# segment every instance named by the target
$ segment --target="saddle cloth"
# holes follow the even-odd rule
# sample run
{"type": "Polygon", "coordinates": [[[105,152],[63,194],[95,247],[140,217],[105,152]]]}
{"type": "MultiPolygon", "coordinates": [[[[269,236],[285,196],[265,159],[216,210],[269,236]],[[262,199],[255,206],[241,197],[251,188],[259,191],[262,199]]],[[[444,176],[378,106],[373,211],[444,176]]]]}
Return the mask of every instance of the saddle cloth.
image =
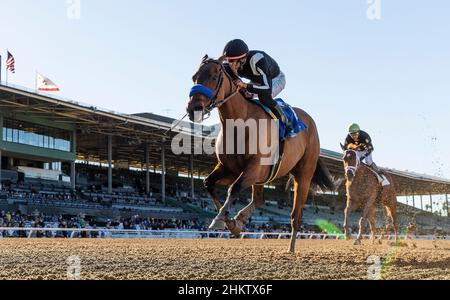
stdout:
{"type": "MultiPolygon", "coordinates": [[[[294,138],[300,133],[307,129],[307,126],[303,122],[297,115],[291,106],[279,98],[273,99],[280,105],[286,117],[292,124],[292,129],[287,132],[286,127],[283,122],[279,122],[279,135],[282,140],[289,138],[294,138]]],[[[269,115],[274,118],[275,118],[270,108],[261,103],[258,99],[251,99],[249,101],[259,106],[269,115]]]]}
{"type": "Polygon", "coordinates": [[[379,174],[374,170],[370,167],[368,165],[364,164],[365,165],[366,165],[369,170],[376,176],[379,183],[382,187],[385,187],[391,185],[391,184],[387,178],[379,174]]]}

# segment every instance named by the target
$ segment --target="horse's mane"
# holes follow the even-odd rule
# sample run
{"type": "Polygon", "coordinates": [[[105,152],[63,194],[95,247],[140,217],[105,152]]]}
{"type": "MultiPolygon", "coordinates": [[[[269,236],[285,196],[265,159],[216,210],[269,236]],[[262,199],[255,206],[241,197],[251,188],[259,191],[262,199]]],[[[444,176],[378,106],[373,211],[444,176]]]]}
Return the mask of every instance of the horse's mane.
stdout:
{"type": "Polygon", "coordinates": [[[348,145],[348,149],[351,150],[357,151],[360,147],[360,146],[353,143],[352,143],[348,145]]]}
{"type": "Polygon", "coordinates": [[[234,73],[234,72],[229,65],[230,64],[224,64],[222,63],[220,58],[218,59],[211,58],[207,55],[205,55],[202,60],[202,62],[199,67],[198,71],[194,74],[193,79],[194,83],[197,79],[199,74],[204,66],[210,63],[215,63],[221,65],[227,76],[231,78],[231,81],[233,81],[240,78],[234,73]]]}

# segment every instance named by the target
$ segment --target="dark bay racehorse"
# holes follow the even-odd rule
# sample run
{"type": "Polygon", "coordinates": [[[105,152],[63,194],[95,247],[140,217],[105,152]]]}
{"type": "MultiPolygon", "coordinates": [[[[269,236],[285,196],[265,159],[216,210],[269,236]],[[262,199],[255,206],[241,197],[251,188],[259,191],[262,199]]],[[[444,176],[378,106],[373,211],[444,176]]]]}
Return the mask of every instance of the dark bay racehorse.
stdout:
{"type": "MultiPolygon", "coordinates": [[[[249,137],[245,135],[245,154],[228,153],[223,151],[227,144],[233,142],[235,146],[239,142],[234,134],[234,141],[228,140],[229,133],[226,124],[227,120],[255,120],[257,124],[257,135],[259,140],[263,140],[263,145],[271,145],[279,142],[273,138],[271,124],[272,119],[258,106],[245,99],[233,82],[233,78],[223,65],[224,57],[216,61],[205,56],[198,71],[193,77],[194,83],[202,88],[206,88],[206,92],[192,93],[187,109],[192,122],[200,112],[201,116],[215,108],[219,111],[222,127],[216,142],[216,154],[219,162],[214,170],[207,178],[204,183],[215,204],[218,214],[211,224],[210,229],[215,230],[223,230],[227,227],[234,234],[241,234],[244,223],[249,219],[256,209],[262,206],[264,202],[264,185],[271,173],[271,166],[261,163],[263,159],[270,158],[271,154],[263,153],[259,147],[256,154],[249,151],[252,146],[249,137]],[[250,204],[239,212],[235,219],[229,219],[229,210],[242,190],[253,188],[252,200],[250,204]],[[216,192],[216,185],[229,186],[228,196],[223,206],[216,192]]],[[[294,185],[295,193],[293,209],[291,217],[292,227],[292,235],[289,251],[295,253],[295,244],[301,220],[301,214],[312,183],[325,190],[334,190],[335,186],[332,178],[324,163],[319,159],[320,151],[320,144],[317,129],[314,121],[307,113],[295,107],[296,114],[307,125],[307,129],[299,134],[296,138],[287,139],[284,144],[284,153],[279,171],[275,180],[290,174],[294,177],[294,185]]]]}
{"type": "Polygon", "coordinates": [[[356,152],[350,144],[350,150],[346,150],[341,144],[344,152],[344,160],[345,174],[347,181],[346,185],[347,195],[347,205],[345,211],[344,229],[347,240],[352,238],[348,230],[349,224],[349,217],[352,212],[359,208],[364,209],[359,224],[359,232],[355,244],[360,245],[366,222],[368,222],[370,227],[372,243],[375,241],[376,221],[375,222],[377,204],[381,203],[385,207],[387,214],[392,219],[396,242],[398,238],[398,229],[396,209],[397,200],[396,196],[396,192],[392,178],[387,173],[386,176],[391,184],[387,186],[383,187],[375,174],[368,166],[360,162],[356,152]]]}

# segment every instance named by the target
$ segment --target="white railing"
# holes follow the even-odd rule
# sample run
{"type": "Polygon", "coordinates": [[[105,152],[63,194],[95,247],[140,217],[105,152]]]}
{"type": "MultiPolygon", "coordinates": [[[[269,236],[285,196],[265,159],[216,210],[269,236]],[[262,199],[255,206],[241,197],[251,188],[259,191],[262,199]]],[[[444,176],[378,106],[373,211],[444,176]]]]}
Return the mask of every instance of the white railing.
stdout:
{"type": "MultiPolygon", "coordinates": [[[[61,233],[66,232],[68,238],[74,238],[79,237],[81,233],[96,233],[98,237],[105,238],[166,238],[193,239],[197,238],[202,239],[228,239],[232,238],[249,239],[289,239],[292,233],[262,232],[246,232],[242,233],[237,237],[228,232],[202,231],[161,230],[136,230],[114,229],[90,229],[72,228],[68,229],[58,228],[0,228],[0,233],[4,232],[10,235],[20,232],[25,232],[28,238],[32,238],[34,233],[39,232],[44,233],[51,233],[51,236],[56,237],[57,233],[61,233]]],[[[297,239],[319,239],[323,240],[334,239],[344,239],[344,234],[326,234],[304,233],[297,233],[297,239]]],[[[438,238],[432,235],[422,236],[415,236],[409,235],[407,238],[417,240],[434,240],[438,238]]],[[[389,240],[394,240],[394,235],[386,236],[389,240]]],[[[450,236],[446,236],[439,239],[450,240],[450,236]]],[[[364,235],[363,239],[369,239],[370,235],[364,235]]],[[[401,236],[402,240],[406,236],[401,236]]],[[[356,238],[355,234],[352,238],[356,238]]],[[[379,234],[377,238],[381,237],[379,234]]]]}

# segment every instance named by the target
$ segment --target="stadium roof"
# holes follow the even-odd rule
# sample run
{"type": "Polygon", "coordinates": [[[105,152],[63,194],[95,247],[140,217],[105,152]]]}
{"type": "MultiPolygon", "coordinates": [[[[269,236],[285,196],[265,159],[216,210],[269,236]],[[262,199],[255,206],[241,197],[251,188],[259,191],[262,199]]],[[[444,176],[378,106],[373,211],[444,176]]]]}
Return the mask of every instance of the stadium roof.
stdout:
{"type": "MultiPolygon", "coordinates": [[[[161,169],[161,151],[164,140],[165,149],[170,149],[172,138],[180,132],[189,136],[194,135],[191,122],[183,122],[170,133],[165,135],[172,126],[176,120],[169,118],[149,113],[130,115],[116,112],[91,105],[37,92],[29,89],[9,84],[8,86],[0,85],[0,109],[4,112],[25,114],[34,117],[44,118],[56,123],[73,124],[77,126],[77,156],[79,160],[86,160],[106,163],[107,159],[107,136],[113,136],[113,161],[126,161],[130,166],[139,167],[143,165],[145,154],[145,144],[149,147],[151,166],[156,169],[161,169]]],[[[388,169],[388,172],[394,176],[400,194],[412,194],[445,193],[450,190],[450,180],[431,176],[388,169]]],[[[343,176],[342,159],[342,154],[324,149],[320,152],[325,162],[334,176],[343,176]]],[[[189,157],[175,155],[170,151],[166,151],[166,163],[168,171],[188,173],[189,157]]],[[[216,162],[214,157],[208,157],[204,155],[194,156],[194,174],[205,175],[211,171],[216,162]]],[[[214,127],[204,127],[205,131],[201,134],[202,138],[213,139],[210,134],[214,131],[214,127]]]]}

